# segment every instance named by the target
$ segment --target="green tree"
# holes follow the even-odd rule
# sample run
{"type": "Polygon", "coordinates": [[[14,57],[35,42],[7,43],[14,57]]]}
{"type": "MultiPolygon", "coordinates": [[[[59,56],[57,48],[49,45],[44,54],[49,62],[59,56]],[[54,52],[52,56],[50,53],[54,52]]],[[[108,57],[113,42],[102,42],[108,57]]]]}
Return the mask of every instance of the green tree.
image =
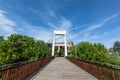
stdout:
{"type": "Polygon", "coordinates": [[[93,43],[86,42],[82,42],[78,44],[77,47],[77,56],[82,59],[86,60],[90,60],[95,61],[98,53],[97,49],[91,44],[93,43]]]}
{"type": "Polygon", "coordinates": [[[69,56],[71,57],[75,57],[75,45],[74,45],[70,47],[70,52],[69,56]]]}
{"type": "Polygon", "coordinates": [[[7,40],[3,40],[3,37],[0,37],[0,42],[1,40],[0,45],[0,64],[6,64],[18,62],[22,61],[37,60],[37,59],[50,56],[50,50],[48,46],[48,44],[43,41],[37,40],[34,39],[36,38],[26,36],[19,34],[13,34],[9,36],[8,36],[7,40]]]}
{"type": "Polygon", "coordinates": [[[0,36],[0,43],[4,41],[4,37],[2,36],[0,36]]]}
{"type": "Polygon", "coordinates": [[[118,55],[120,55],[120,42],[119,41],[115,41],[117,42],[114,42],[113,50],[113,54],[118,55]]]}
{"type": "Polygon", "coordinates": [[[71,51],[70,55],[74,56],[74,54],[76,58],[79,58],[85,60],[97,61],[102,62],[108,63],[109,61],[109,53],[108,55],[107,50],[104,45],[100,44],[101,43],[95,44],[97,43],[93,44],[89,42],[82,42],[80,43],[79,43],[75,46],[71,47],[71,51]],[[75,55],[75,47],[77,49],[77,53],[75,55]]]}
{"type": "Polygon", "coordinates": [[[104,62],[105,62],[109,63],[110,55],[108,53],[107,49],[103,44],[99,43],[98,44],[94,43],[94,45],[96,48],[98,52],[97,57],[97,61],[104,62]]]}

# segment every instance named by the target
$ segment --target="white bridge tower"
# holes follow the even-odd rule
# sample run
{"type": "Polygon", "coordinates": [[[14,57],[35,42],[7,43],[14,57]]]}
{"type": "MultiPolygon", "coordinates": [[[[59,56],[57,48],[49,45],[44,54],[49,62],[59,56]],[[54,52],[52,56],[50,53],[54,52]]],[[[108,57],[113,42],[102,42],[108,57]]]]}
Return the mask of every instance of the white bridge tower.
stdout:
{"type": "Polygon", "coordinates": [[[53,36],[52,51],[52,56],[54,56],[55,48],[55,46],[59,45],[60,46],[65,46],[65,56],[67,56],[68,55],[67,50],[67,42],[66,35],[66,31],[56,31],[55,29],[53,36]],[[56,44],[55,40],[55,36],[64,36],[64,44],[56,44]]]}

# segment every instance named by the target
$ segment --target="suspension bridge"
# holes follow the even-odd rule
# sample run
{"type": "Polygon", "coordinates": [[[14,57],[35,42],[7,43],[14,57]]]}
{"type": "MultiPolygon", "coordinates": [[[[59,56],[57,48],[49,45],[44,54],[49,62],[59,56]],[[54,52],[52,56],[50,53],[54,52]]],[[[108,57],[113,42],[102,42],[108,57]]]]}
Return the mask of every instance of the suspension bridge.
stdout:
{"type": "Polygon", "coordinates": [[[52,56],[45,58],[30,62],[24,62],[18,63],[4,67],[0,69],[0,80],[120,80],[120,69],[117,69],[112,66],[109,66],[105,64],[101,64],[82,60],[69,57],[68,56],[68,47],[70,47],[70,45],[67,40],[67,38],[66,31],[54,31],[54,33],[52,37],[51,48],[52,46],[52,52],[51,54],[52,56]],[[55,52],[55,46],[64,46],[64,52],[65,50],[64,57],[59,57],[55,58],[54,56],[55,52]],[[56,36],[60,36],[59,35],[64,37],[63,40],[65,42],[56,42],[56,36]]]}

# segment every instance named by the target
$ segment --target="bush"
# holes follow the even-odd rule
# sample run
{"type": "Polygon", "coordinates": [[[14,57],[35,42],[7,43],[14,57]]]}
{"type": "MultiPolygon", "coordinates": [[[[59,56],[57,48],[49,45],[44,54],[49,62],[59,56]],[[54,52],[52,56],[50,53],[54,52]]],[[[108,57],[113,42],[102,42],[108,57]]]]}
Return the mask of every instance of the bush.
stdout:
{"type": "Polygon", "coordinates": [[[18,34],[13,34],[9,36],[8,36],[7,40],[4,40],[3,37],[0,37],[0,62],[1,66],[3,64],[8,64],[22,61],[37,60],[37,59],[45,57],[50,56],[50,51],[48,45],[49,44],[47,44],[43,41],[39,40],[35,40],[35,38],[22,35],[18,34]]]}
{"type": "Polygon", "coordinates": [[[120,56],[111,55],[110,60],[110,64],[119,65],[120,67],[120,56]]]}
{"type": "Polygon", "coordinates": [[[82,43],[78,43],[77,45],[71,47],[71,51],[70,56],[74,57],[73,56],[76,58],[79,58],[85,60],[97,61],[107,63],[109,63],[109,54],[107,53],[107,49],[104,47],[105,46],[99,43],[97,44],[93,44],[89,42],[80,42],[82,43]]]}

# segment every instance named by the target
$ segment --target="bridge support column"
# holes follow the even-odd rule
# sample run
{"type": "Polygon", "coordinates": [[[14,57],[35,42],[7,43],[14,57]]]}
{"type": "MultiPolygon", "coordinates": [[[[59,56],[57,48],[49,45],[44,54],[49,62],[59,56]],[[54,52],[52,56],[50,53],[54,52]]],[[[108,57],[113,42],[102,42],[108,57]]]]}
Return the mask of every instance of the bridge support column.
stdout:
{"type": "Polygon", "coordinates": [[[65,50],[65,56],[69,55],[67,53],[67,45],[66,34],[65,33],[64,38],[65,50]]]}
{"type": "Polygon", "coordinates": [[[54,56],[55,46],[55,35],[54,33],[53,38],[52,49],[52,56],[54,56]]]}

